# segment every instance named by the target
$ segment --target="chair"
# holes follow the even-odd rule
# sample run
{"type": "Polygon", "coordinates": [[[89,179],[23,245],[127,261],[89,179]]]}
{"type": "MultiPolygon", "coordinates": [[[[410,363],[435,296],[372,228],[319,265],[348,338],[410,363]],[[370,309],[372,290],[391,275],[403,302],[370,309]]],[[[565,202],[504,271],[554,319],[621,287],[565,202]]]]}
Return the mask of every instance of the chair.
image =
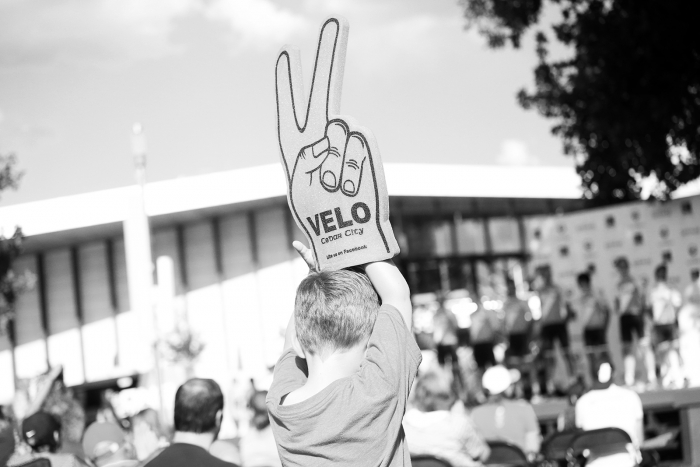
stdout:
{"type": "Polygon", "coordinates": [[[436,457],[428,455],[417,455],[411,457],[411,462],[413,467],[453,467],[450,463],[446,461],[436,457]]]}
{"type": "Polygon", "coordinates": [[[16,467],[50,467],[53,465],[52,464],[49,459],[45,458],[37,458],[25,463],[21,464],[16,467]]]}
{"type": "Polygon", "coordinates": [[[567,465],[567,451],[573,440],[581,431],[579,430],[568,430],[561,432],[556,432],[547,437],[543,442],[540,452],[545,461],[547,461],[553,465],[564,467],[567,465]]]}
{"type": "Polygon", "coordinates": [[[525,467],[530,466],[526,455],[519,447],[509,443],[500,441],[486,441],[491,451],[488,459],[483,465],[490,466],[513,467],[525,467]]]}
{"type": "Polygon", "coordinates": [[[569,448],[568,456],[570,461],[579,463],[583,459],[595,458],[618,454],[628,453],[627,446],[632,442],[628,433],[621,429],[611,427],[599,429],[579,432],[572,440],[569,448]]]}

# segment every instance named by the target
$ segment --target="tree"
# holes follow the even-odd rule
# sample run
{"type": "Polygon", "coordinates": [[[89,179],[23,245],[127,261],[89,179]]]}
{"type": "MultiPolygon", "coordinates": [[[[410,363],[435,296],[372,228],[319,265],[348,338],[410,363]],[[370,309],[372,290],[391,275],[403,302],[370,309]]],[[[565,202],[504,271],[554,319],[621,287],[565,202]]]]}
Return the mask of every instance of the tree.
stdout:
{"type": "Polygon", "coordinates": [[[546,33],[543,16],[544,0],[461,0],[468,27],[476,27],[494,49],[510,45],[519,49],[523,35],[529,28],[537,28],[536,47],[539,62],[534,71],[535,91],[521,90],[516,98],[524,109],[536,109],[542,116],[557,120],[551,131],[562,138],[564,153],[574,157],[586,198],[599,205],[609,204],[641,198],[642,180],[657,181],[651,197],[666,199],[678,187],[700,176],[700,34],[697,19],[700,15],[700,5],[697,1],[679,0],[549,0],[548,6],[560,16],[546,33]],[[550,59],[552,39],[567,48],[571,55],[564,59],[550,59]]]}
{"type": "MultiPolygon", "coordinates": [[[[34,281],[33,275],[28,272],[17,274],[12,267],[12,263],[21,254],[23,236],[20,228],[16,227],[12,236],[6,238],[0,231],[0,333],[7,332],[12,342],[14,342],[14,334],[12,325],[17,298],[21,292],[31,287],[34,281]]],[[[12,154],[5,156],[0,153],[0,192],[8,188],[17,189],[20,178],[23,174],[16,169],[16,158],[12,154]]]]}

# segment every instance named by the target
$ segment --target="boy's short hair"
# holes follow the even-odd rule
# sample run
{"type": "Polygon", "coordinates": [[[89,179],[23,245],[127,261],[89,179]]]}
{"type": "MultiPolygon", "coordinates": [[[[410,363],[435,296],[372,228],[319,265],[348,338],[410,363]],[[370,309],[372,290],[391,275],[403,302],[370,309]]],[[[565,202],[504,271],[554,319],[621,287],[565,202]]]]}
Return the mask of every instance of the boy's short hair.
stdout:
{"type": "Polygon", "coordinates": [[[295,305],[295,326],[298,340],[302,348],[309,353],[316,354],[327,350],[348,349],[356,345],[371,334],[379,307],[379,299],[368,277],[364,274],[348,270],[326,271],[309,274],[300,284],[297,290],[295,305]]]}

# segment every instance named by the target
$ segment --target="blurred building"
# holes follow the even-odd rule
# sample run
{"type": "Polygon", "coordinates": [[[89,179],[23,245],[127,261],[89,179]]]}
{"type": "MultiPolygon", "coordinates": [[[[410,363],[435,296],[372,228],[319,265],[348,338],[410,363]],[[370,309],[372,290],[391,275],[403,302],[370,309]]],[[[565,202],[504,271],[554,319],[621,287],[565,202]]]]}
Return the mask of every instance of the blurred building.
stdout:
{"type": "MultiPolygon", "coordinates": [[[[146,210],[150,219],[154,282],[160,287],[152,293],[151,305],[137,311],[132,304],[133,286],[127,265],[140,247],[124,241],[136,186],[0,207],[0,226],[6,233],[19,224],[27,236],[25,253],[15,264],[17,271],[28,270],[37,275],[36,287],[20,298],[14,328],[14,343],[7,334],[0,336],[0,404],[12,400],[15,379],[34,377],[54,365],[63,365],[66,384],[91,395],[105,389],[134,385],[153,386],[161,379],[167,401],[188,372],[168,360],[166,351],[154,352],[156,339],[172,341],[169,350],[182,344],[174,330],[185,326],[205,347],[189,369],[189,374],[214,378],[227,388],[235,375],[263,376],[280,354],[285,327],[293,307],[294,289],[307,270],[290,246],[293,239],[304,239],[287,210],[283,172],[277,164],[147,184],[145,192],[146,210]]],[[[391,199],[392,222],[402,250],[398,261],[415,293],[465,289],[478,296],[489,295],[500,272],[521,273],[529,256],[526,217],[574,211],[582,207],[577,176],[570,168],[458,166],[419,164],[385,164],[391,199]]]]}

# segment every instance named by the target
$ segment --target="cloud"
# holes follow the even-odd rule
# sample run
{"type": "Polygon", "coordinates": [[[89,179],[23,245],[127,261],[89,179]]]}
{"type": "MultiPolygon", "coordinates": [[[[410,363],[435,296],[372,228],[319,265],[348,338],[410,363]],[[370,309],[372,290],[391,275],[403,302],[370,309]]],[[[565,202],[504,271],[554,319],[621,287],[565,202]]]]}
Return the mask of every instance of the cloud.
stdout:
{"type": "Polygon", "coordinates": [[[239,47],[263,47],[271,45],[277,48],[292,36],[308,27],[308,22],[305,17],[297,13],[282,8],[267,0],[218,0],[205,5],[203,11],[208,20],[223,21],[229,25],[239,47]]]}
{"type": "Polygon", "coordinates": [[[539,165],[541,161],[537,157],[529,153],[527,146],[525,143],[519,140],[510,139],[502,142],[500,152],[497,157],[497,163],[501,165],[516,166],[539,165]]]}
{"type": "Polygon", "coordinates": [[[254,46],[258,47],[274,44],[275,47],[306,25],[304,17],[278,6],[270,0],[89,0],[0,0],[0,66],[43,65],[59,62],[78,63],[122,63],[163,57],[181,52],[185,45],[170,41],[179,19],[197,15],[211,22],[222,22],[229,26],[227,40],[234,42],[237,48],[254,46]]]}

